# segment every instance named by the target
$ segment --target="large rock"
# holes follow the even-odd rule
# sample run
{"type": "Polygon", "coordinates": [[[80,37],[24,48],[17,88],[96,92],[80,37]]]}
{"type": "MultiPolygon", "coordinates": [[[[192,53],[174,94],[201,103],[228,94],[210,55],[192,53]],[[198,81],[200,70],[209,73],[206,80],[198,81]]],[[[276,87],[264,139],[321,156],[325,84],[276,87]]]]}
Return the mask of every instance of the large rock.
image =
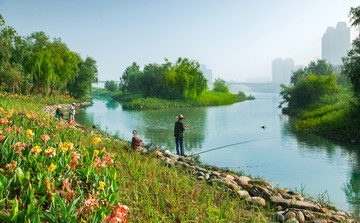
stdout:
{"type": "Polygon", "coordinates": [[[220,171],[222,169],[216,166],[213,166],[212,169],[214,171],[220,171]]]}
{"type": "Polygon", "coordinates": [[[283,223],[284,221],[284,219],[283,212],[276,212],[273,216],[273,218],[272,218],[275,222],[279,222],[283,223]]]}
{"type": "Polygon", "coordinates": [[[250,194],[245,190],[238,190],[237,193],[239,195],[242,200],[248,200],[250,198],[250,194]]]}
{"type": "Polygon", "coordinates": [[[288,220],[296,217],[296,213],[291,211],[286,213],[284,218],[286,218],[283,220],[287,221],[288,220]]]}
{"type": "Polygon", "coordinates": [[[305,222],[305,220],[306,220],[304,215],[302,211],[298,211],[296,217],[297,220],[301,223],[305,222]]]}
{"type": "Polygon", "coordinates": [[[255,186],[257,185],[253,186],[249,189],[249,193],[253,196],[263,197],[264,198],[268,200],[272,195],[271,193],[266,187],[262,186],[255,186]]]}
{"type": "Polygon", "coordinates": [[[285,199],[279,196],[271,196],[270,199],[271,203],[272,203],[276,205],[280,205],[283,207],[290,207],[302,209],[307,209],[311,210],[320,211],[321,209],[319,206],[313,203],[306,201],[302,201],[287,199],[285,199]]]}
{"type": "Polygon", "coordinates": [[[248,202],[252,204],[256,204],[262,206],[266,206],[266,202],[265,199],[264,199],[260,197],[250,197],[248,200],[248,202]]]}
{"type": "Polygon", "coordinates": [[[253,184],[258,185],[267,186],[271,185],[271,183],[265,180],[249,180],[248,182],[249,184],[253,184]]]}
{"type": "Polygon", "coordinates": [[[241,177],[236,177],[234,180],[238,185],[245,189],[248,189],[249,187],[249,183],[248,183],[251,179],[249,177],[243,176],[239,176],[241,177]]]}
{"type": "Polygon", "coordinates": [[[220,175],[221,174],[215,171],[211,171],[211,175],[216,176],[214,177],[219,177],[220,175]]]}

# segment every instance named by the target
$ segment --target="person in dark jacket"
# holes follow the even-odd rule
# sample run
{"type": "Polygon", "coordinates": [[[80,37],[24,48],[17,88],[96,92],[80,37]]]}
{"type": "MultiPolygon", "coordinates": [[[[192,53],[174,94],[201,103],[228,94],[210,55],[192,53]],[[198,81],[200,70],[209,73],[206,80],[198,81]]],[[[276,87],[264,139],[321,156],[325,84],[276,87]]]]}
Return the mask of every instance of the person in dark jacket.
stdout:
{"type": "Polygon", "coordinates": [[[141,148],[142,140],[138,137],[137,136],[137,131],[135,130],[133,130],[133,136],[132,141],[131,148],[136,151],[140,151],[143,149],[141,148]]]}
{"type": "Polygon", "coordinates": [[[61,106],[58,106],[56,110],[56,114],[55,117],[61,119],[59,118],[63,118],[64,115],[61,111],[61,106]]]}
{"type": "Polygon", "coordinates": [[[177,116],[178,120],[179,121],[175,122],[174,130],[174,134],[176,145],[176,149],[177,155],[185,156],[184,155],[184,132],[188,126],[188,125],[185,126],[183,122],[184,117],[181,114],[177,116]]]}

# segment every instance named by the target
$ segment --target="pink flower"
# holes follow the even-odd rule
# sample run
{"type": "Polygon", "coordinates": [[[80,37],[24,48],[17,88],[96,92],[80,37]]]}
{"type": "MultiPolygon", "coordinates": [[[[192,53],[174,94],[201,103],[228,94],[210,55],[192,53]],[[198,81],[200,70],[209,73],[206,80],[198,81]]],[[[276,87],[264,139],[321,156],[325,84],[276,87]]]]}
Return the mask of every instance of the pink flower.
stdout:
{"type": "Polygon", "coordinates": [[[75,152],[73,152],[72,151],[71,156],[73,160],[73,161],[70,162],[70,168],[75,168],[75,167],[78,163],[78,161],[76,161],[80,158],[80,154],[75,152]]]}
{"type": "Polygon", "coordinates": [[[85,203],[85,205],[92,207],[92,206],[97,205],[98,205],[98,200],[100,199],[88,199],[85,203]]]}
{"type": "Polygon", "coordinates": [[[69,178],[65,178],[67,179],[63,180],[64,188],[66,188],[69,192],[70,189],[69,178]]]}
{"type": "Polygon", "coordinates": [[[109,223],[117,222],[121,222],[125,223],[128,222],[128,218],[127,220],[129,208],[125,205],[120,205],[120,203],[118,203],[118,206],[116,210],[115,206],[113,209],[112,207],[112,212],[110,215],[106,216],[103,222],[104,223],[108,222],[109,220],[109,223]]]}
{"type": "Polygon", "coordinates": [[[5,136],[1,135],[0,136],[0,141],[3,141],[5,138],[5,136]]]}
{"type": "Polygon", "coordinates": [[[26,150],[25,149],[24,147],[20,147],[16,152],[18,155],[22,150],[26,150]]]}
{"type": "Polygon", "coordinates": [[[50,139],[48,135],[44,134],[41,138],[42,139],[46,142],[50,139]]]}

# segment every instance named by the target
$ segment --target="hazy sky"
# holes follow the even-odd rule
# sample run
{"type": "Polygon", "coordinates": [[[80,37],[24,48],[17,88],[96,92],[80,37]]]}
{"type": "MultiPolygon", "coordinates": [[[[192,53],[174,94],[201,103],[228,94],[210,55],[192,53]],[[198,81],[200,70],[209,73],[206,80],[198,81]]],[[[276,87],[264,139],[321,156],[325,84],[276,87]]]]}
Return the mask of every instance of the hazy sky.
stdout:
{"type": "MultiPolygon", "coordinates": [[[[93,57],[97,62],[100,80],[118,80],[127,66],[134,61],[143,66],[150,63],[163,63],[165,57],[174,63],[179,56],[193,59],[213,70],[213,77],[220,77],[226,80],[247,81],[271,80],[271,61],[278,57],[294,59],[296,65],[306,65],[311,61],[321,58],[321,39],[328,26],[335,27],[338,21],[344,21],[349,24],[349,9],[360,4],[360,0],[222,0],[61,0],[0,0],[0,12],[6,20],[7,24],[15,28],[21,36],[26,36],[36,31],[43,31],[51,38],[60,37],[72,51],[79,53],[84,58],[88,56],[93,57]]],[[[356,30],[351,27],[351,39],[355,38],[356,30]]]]}

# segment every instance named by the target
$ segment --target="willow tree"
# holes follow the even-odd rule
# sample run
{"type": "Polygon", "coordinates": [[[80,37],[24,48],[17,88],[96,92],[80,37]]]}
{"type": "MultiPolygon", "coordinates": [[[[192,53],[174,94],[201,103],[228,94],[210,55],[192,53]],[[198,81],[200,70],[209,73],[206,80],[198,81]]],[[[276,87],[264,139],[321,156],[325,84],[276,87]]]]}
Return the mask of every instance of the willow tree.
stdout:
{"type": "Polygon", "coordinates": [[[20,86],[23,79],[21,74],[22,68],[21,64],[16,63],[13,59],[13,55],[15,50],[15,46],[21,41],[21,37],[17,36],[15,29],[11,27],[6,25],[5,20],[0,13],[0,86],[6,90],[12,91],[14,93],[20,86]]]}
{"type": "Polygon", "coordinates": [[[170,71],[166,77],[166,82],[168,86],[178,93],[179,98],[195,99],[201,96],[201,95],[207,88],[207,81],[200,69],[200,66],[198,62],[184,58],[179,57],[176,63],[172,65],[170,71]]]}

